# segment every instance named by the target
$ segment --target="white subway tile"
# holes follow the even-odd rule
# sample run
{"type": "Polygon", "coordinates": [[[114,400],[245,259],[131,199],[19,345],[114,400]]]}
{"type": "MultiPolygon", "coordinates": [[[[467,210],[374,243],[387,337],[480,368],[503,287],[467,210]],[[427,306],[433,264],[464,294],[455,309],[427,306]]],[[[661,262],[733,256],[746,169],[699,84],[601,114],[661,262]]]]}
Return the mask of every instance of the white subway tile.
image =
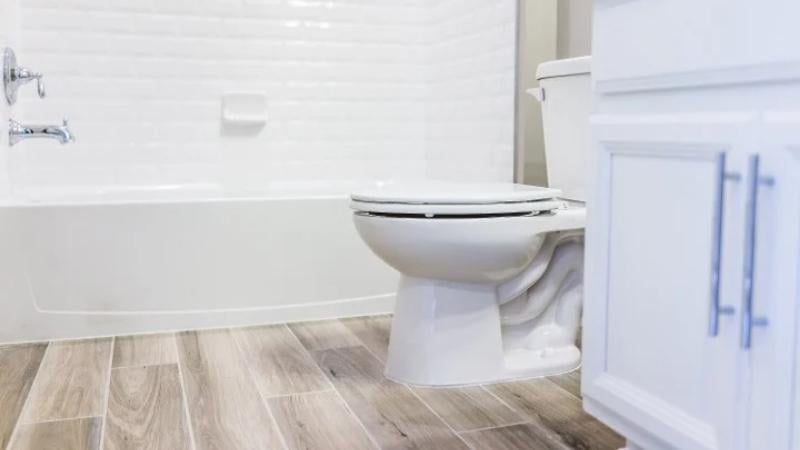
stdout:
{"type": "Polygon", "coordinates": [[[348,183],[375,179],[398,180],[431,177],[458,180],[511,180],[513,153],[516,0],[250,0],[21,0],[21,61],[46,73],[49,95],[47,102],[36,98],[32,89],[23,89],[14,114],[23,121],[56,122],[68,114],[78,141],[66,148],[49,142],[26,142],[25,152],[9,154],[9,172],[0,176],[17,191],[147,187],[160,184],[194,186],[222,184],[231,188],[256,190],[271,186],[320,186],[333,181],[348,183]],[[261,92],[268,98],[267,123],[262,129],[241,131],[221,127],[220,100],[223,92],[261,92]]]}

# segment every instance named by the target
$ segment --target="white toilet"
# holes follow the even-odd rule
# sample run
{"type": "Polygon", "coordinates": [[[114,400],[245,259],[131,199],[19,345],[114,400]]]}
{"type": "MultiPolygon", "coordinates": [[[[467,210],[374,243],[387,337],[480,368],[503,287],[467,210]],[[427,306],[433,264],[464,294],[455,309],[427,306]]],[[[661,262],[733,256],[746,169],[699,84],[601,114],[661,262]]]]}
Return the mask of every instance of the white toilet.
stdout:
{"type": "Polygon", "coordinates": [[[579,334],[582,301],[584,201],[590,103],[590,57],[544,63],[537,70],[541,88],[532,92],[542,100],[549,188],[502,183],[482,184],[431,182],[392,184],[352,194],[354,221],[360,236],[379,257],[401,273],[385,374],[389,379],[414,385],[437,386],[489,383],[561,373],[579,367],[581,354],[575,343],[579,334]]]}

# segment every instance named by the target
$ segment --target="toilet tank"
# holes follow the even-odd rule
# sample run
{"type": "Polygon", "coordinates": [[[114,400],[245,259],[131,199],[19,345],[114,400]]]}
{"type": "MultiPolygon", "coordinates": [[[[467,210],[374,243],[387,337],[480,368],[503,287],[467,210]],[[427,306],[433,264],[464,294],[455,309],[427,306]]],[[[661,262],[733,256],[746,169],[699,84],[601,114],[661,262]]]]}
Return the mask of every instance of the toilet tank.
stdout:
{"type": "Polygon", "coordinates": [[[536,74],[540,88],[532,92],[541,101],[547,174],[549,187],[561,189],[564,198],[579,201],[585,201],[588,178],[589,124],[592,94],[590,71],[591,56],[550,61],[539,65],[536,74]]]}

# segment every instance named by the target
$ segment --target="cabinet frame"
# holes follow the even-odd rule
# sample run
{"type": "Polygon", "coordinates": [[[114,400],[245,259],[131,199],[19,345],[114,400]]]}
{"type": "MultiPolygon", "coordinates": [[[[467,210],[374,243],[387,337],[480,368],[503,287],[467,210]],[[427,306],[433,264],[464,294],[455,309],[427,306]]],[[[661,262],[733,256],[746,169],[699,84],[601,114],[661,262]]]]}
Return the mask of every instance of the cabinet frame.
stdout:
{"type": "MultiPolygon", "coordinates": [[[[664,157],[669,159],[686,158],[715,164],[719,186],[725,186],[727,174],[742,181],[744,169],[742,162],[747,149],[752,146],[756,116],[749,113],[705,113],[701,114],[595,115],[592,123],[594,176],[589,202],[589,224],[587,238],[587,264],[584,316],[584,357],[583,388],[585,408],[625,434],[639,445],[652,448],[719,449],[727,449],[742,439],[734,435],[739,412],[733,412],[721,425],[700,420],[629,382],[610,373],[607,364],[608,352],[609,294],[611,217],[615,210],[611,199],[612,163],[615,157],[624,156],[664,157]],[[669,444],[662,438],[669,435],[669,444]]],[[[730,347],[732,336],[738,336],[738,299],[730,298],[733,291],[728,287],[723,307],[735,306],[720,326],[725,328],[723,337],[698,336],[698,339],[723,339],[730,347]]],[[[726,228],[733,226],[733,233],[725,239],[729,247],[741,232],[742,224],[731,224],[731,213],[715,220],[713,227],[726,228]]],[[[718,367],[717,370],[735,372],[735,348],[719,358],[730,367],[718,367]]],[[[737,380],[730,389],[737,398],[741,395],[743,383],[737,380]]],[[[719,257],[713,243],[709,243],[710,261],[719,257]]],[[[729,278],[738,268],[728,267],[726,274],[729,278]]],[[[711,307],[713,295],[713,286],[708,298],[711,307]]],[[[737,279],[727,279],[727,283],[737,284],[737,279]]],[[[737,186],[737,197],[744,191],[737,186]]],[[[728,206],[710,204],[709,208],[728,206]]],[[[709,266],[709,278],[714,270],[709,266]]],[[[713,322],[708,316],[709,329],[713,322]]]]}

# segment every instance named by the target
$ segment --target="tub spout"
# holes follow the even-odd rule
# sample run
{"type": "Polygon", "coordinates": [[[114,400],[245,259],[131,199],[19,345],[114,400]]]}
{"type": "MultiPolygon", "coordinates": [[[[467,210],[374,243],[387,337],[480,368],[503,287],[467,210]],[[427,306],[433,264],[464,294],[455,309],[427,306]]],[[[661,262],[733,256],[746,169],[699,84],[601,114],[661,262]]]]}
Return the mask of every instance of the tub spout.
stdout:
{"type": "Polygon", "coordinates": [[[75,141],[74,134],[69,130],[68,121],[65,117],[61,126],[55,125],[23,125],[13,119],[9,119],[9,145],[12,146],[23,140],[34,138],[49,138],[58,140],[62,145],[75,141]]]}

